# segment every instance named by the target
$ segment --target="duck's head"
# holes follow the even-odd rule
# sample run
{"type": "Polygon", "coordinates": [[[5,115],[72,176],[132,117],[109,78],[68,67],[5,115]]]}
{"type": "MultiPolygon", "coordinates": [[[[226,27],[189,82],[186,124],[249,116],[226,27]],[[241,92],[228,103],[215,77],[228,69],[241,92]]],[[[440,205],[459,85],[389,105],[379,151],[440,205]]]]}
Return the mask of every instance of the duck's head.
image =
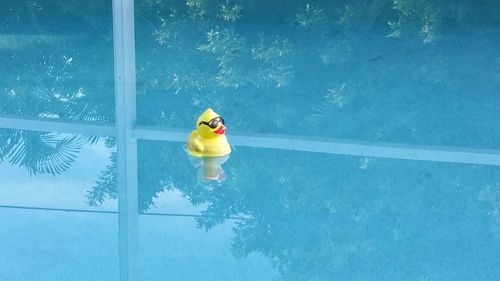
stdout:
{"type": "Polygon", "coordinates": [[[199,116],[196,122],[196,128],[198,132],[202,137],[209,138],[214,138],[221,135],[225,133],[226,128],[224,124],[224,119],[210,108],[208,108],[199,116]]]}

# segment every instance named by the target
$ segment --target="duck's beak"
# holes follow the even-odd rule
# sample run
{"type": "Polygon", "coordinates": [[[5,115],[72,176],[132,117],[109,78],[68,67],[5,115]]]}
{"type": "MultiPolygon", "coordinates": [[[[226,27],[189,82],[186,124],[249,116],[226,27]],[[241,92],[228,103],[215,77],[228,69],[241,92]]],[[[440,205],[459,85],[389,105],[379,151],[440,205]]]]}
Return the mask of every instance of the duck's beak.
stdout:
{"type": "Polygon", "coordinates": [[[220,124],[220,127],[216,130],[213,132],[220,135],[223,135],[225,133],[226,127],[222,124],[220,124]]]}

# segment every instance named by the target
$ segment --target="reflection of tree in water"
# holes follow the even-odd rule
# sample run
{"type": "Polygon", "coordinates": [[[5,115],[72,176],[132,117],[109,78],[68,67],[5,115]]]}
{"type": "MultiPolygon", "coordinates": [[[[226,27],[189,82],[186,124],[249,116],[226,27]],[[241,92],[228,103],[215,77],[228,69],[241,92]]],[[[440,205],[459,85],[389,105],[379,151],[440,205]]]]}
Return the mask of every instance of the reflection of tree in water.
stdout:
{"type": "MultiPolygon", "coordinates": [[[[481,26],[496,26],[499,18],[494,12],[496,4],[486,1],[391,1],[387,0],[297,1],[254,1],[199,0],[192,1],[141,1],[136,4],[137,73],[138,107],[138,121],[149,125],[166,124],[177,127],[191,127],[191,117],[211,105],[232,118],[232,127],[242,131],[260,133],[276,132],[294,134],[298,131],[318,135],[375,141],[406,142],[466,146],[479,145],[477,135],[484,135],[470,119],[463,120],[461,128],[442,123],[453,113],[463,111],[462,105],[466,104],[472,115],[485,114],[484,119],[490,121],[491,115],[475,106],[471,92],[482,92],[481,100],[495,99],[493,87],[500,83],[495,71],[481,67],[486,53],[474,48],[495,49],[497,29],[490,29],[493,33],[481,33],[482,27],[473,27],[473,33],[465,32],[467,24],[480,18],[481,26]],[[431,122],[422,122],[420,107],[435,111],[431,122]],[[333,96],[329,93],[345,84],[344,92],[333,96]],[[476,51],[462,53],[467,48],[453,48],[462,44],[476,51]],[[249,118],[266,121],[266,127],[259,122],[247,122],[249,118]],[[266,104],[275,105],[274,110],[267,110],[266,104]],[[232,10],[236,15],[220,16],[232,10]],[[334,124],[325,127],[325,120],[334,124]],[[482,90],[476,88],[491,84],[482,90]],[[482,42],[469,46],[474,41],[482,42]],[[471,131],[470,136],[463,131],[471,131]]],[[[484,145],[494,145],[483,136],[484,145]]],[[[493,121],[484,126],[496,129],[493,121]]]]}
{"type": "MultiPolygon", "coordinates": [[[[28,117],[55,118],[88,121],[108,122],[114,120],[113,53],[111,30],[111,4],[100,4],[96,1],[85,2],[86,9],[74,10],[64,6],[70,2],[76,4],[76,1],[10,1],[0,14],[6,11],[10,16],[1,17],[0,58],[4,65],[0,71],[3,78],[0,83],[0,114],[28,117]]],[[[78,9],[77,5],[73,5],[73,9],[78,9]]]]}
{"type": "MultiPolygon", "coordinates": [[[[138,159],[137,163],[138,167],[139,197],[139,212],[147,211],[153,204],[154,199],[162,192],[174,188],[172,180],[172,170],[165,167],[171,166],[184,167],[184,169],[178,169],[180,173],[176,175],[176,179],[184,176],[184,179],[190,179],[192,168],[190,165],[181,165],[185,163],[181,160],[186,158],[184,150],[176,151],[172,151],[169,147],[156,143],[152,144],[151,142],[139,141],[138,146],[138,159]]],[[[117,193],[116,162],[117,161],[114,138],[106,140],[106,146],[113,150],[110,156],[110,163],[97,179],[95,184],[89,191],[87,195],[87,200],[89,204],[94,206],[102,203],[108,199],[117,199],[117,193]]]]}
{"type": "MultiPolygon", "coordinates": [[[[71,120],[91,122],[109,122],[114,120],[113,53],[111,37],[111,3],[104,4],[99,1],[85,1],[84,7],[77,5],[79,1],[34,0],[32,1],[8,1],[0,11],[0,60],[3,64],[0,70],[0,114],[19,117],[71,120]]],[[[0,135],[1,140],[0,160],[24,167],[32,174],[44,173],[59,174],[68,169],[77,156],[84,144],[97,142],[95,137],[68,136],[49,133],[32,132],[16,130],[1,130],[0,135]]]]}
{"type": "MultiPolygon", "coordinates": [[[[406,277],[415,280],[435,275],[444,280],[457,280],[461,275],[470,276],[480,271],[495,275],[496,256],[486,257],[498,247],[496,220],[499,170],[493,167],[394,160],[383,160],[281,151],[240,148],[234,151],[230,161],[224,166],[229,178],[221,184],[200,184],[181,144],[140,141],[138,149],[139,208],[141,212],[149,209],[157,197],[166,190],[179,189],[193,205],[207,205],[197,222],[199,227],[208,230],[237,216],[247,218],[234,222],[232,248],[234,256],[242,258],[254,252],[262,254],[270,259],[280,271],[283,280],[331,280],[332,276],[352,280],[361,280],[371,274],[382,274],[395,280],[406,277]],[[483,257],[481,263],[463,264],[467,260],[478,260],[483,257]],[[462,251],[469,253],[467,259],[461,256],[462,251]]],[[[67,166],[51,162],[61,160],[71,162],[77,151],[71,141],[82,142],[71,137],[58,138],[34,133],[12,131],[0,135],[3,145],[0,149],[2,161],[26,153],[18,163],[32,170],[33,174],[51,171],[63,171],[67,166]],[[40,139],[41,144],[21,149],[23,134],[32,134],[31,139],[40,139]],[[13,141],[11,135],[16,135],[17,141],[13,141]]],[[[97,180],[87,197],[89,204],[97,205],[117,197],[116,180],[116,153],[111,153],[112,162],[97,180]]],[[[111,138],[105,144],[112,149],[116,145],[111,138]]]]}
{"type": "MultiPolygon", "coordinates": [[[[233,170],[227,182],[211,190],[178,186],[196,204],[207,202],[208,206],[197,223],[208,230],[232,216],[241,215],[251,218],[237,222],[234,231],[233,250],[236,256],[245,256],[253,252],[261,253],[273,260],[283,275],[283,280],[330,280],[334,278],[353,280],[362,280],[372,274],[383,274],[388,279],[395,280],[407,278],[414,280],[437,273],[442,280],[454,280],[473,272],[492,271],[488,268],[498,261],[496,257],[482,265],[470,263],[459,258],[464,251],[470,253],[471,260],[496,253],[490,247],[498,249],[499,245],[491,234],[488,217],[477,198],[482,186],[495,180],[499,175],[498,170],[493,167],[472,168],[468,165],[444,164],[383,160],[373,160],[361,168],[359,159],[352,157],[336,157],[314,154],[242,149],[231,158],[229,171],[233,170]],[[451,268],[454,270],[443,270],[438,267],[451,268]],[[455,268],[458,262],[463,268],[455,268]],[[455,244],[458,239],[460,247],[455,244]]],[[[175,173],[180,172],[171,166],[175,173]]]]}
{"type": "MultiPolygon", "coordinates": [[[[308,153],[238,148],[225,166],[229,178],[221,184],[202,184],[196,181],[196,173],[180,144],[168,144],[160,142],[140,141],[139,146],[139,209],[146,212],[153,204],[154,199],[166,190],[179,189],[193,205],[207,205],[197,222],[199,227],[208,230],[227,221],[235,222],[232,249],[235,256],[242,258],[254,252],[262,254],[271,260],[279,270],[283,280],[330,280],[334,278],[360,281],[376,273],[392,280],[408,278],[418,280],[438,276],[442,280],[454,280],[483,271],[489,274],[499,274],[493,265],[497,260],[492,253],[500,246],[495,241],[487,208],[483,208],[486,197],[484,187],[496,182],[500,172],[493,167],[473,167],[467,165],[345,157],[308,153]],[[463,262],[478,259],[485,255],[493,255],[479,264],[463,262]],[[230,219],[235,216],[247,218],[236,222],[230,219]],[[463,252],[471,253],[468,258],[461,257],[463,252]]],[[[108,184],[114,180],[104,174],[99,181],[108,184]]],[[[95,187],[93,192],[97,193],[113,185],[105,185],[95,187]]],[[[114,198],[117,194],[114,190],[104,197],[114,198]]]]}
{"type": "MultiPolygon", "coordinates": [[[[359,159],[308,154],[250,150],[236,150],[226,168],[230,179],[213,189],[199,184],[182,148],[159,143],[139,142],[139,209],[146,212],[160,192],[174,188],[181,190],[193,205],[208,204],[198,222],[199,226],[208,230],[236,215],[249,218],[237,222],[234,228],[233,252],[241,258],[253,252],[262,253],[276,263],[285,280],[329,280],[333,278],[359,280],[374,273],[387,272],[383,279],[417,279],[439,272],[444,280],[477,280],[471,273],[494,271],[499,257],[484,257],[491,247],[490,228],[485,211],[478,207],[477,192],[482,192],[481,200],[496,211],[497,206],[482,188],[498,177],[498,171],[486,167],[472,168],[458,165],[384,161],[359,165],[359,159]],[[457,269],[454,265],[462,255],[459,251],[470,252],[470,261],[482,260],[481,264],[472,262],[457,269]],[[454,235],[461,238],[459,248],[453,240],[454,235]],[[444,272],[435,267],[454,268],[444,272]]],[[[188,5],[183,1],[144,1],[138,4],[138,16],[152,26],[142,31],[157,41],[157,46],[138,58],[138,102],[155,104],[140,115],[157,123],[192,119],[189,112],[168,112],[187,103],[201,108],[202,102],[217,103],[222,107],[241,109],[247,99],[259,100],[256,89],[272,90],[279,95],[265,98],[268,103],[286,106],[290,101],[283,98],[283,87],[291,87],[295,76],[316,80],[296,59],[299,49],[290,37],[324,40],[326,48],[308,54],[308,58],[317,57],[316,66],[326,73],[333,67],[365,68],[366,76],[351,82],[348,77],[336,77],[330,85],[313,84],[307,90],[320,93],[321,104],[331,88],[331,101],[341,102],[340,90],[347,80],[345,91],[359,92],[381,81],[375,63],[367,65],[365,61],[378,62],[381,55],[366,54],[366,61],[345,59],[367,42],[345,36],[341,27],[327,28],[339,13],[340,24],[355,23],[366,14],[370,16],[369,29],[384,24],[394,12],[390,4],[377,1],[371,6],[368,1],[333,1],[328,6],[318,2],[299,6],[292,12],[286,11],[276,2],[274,12],[293,27],[278,34],[265,34],[265,27],[253,26],[251,30],[235,25],[255,17],[260,20],[258,2],[245,5],[238,2],[190,0],[188,5]],[[164,69],[152,62],[167,52],[164,69]],[[248,95],[243,98],[233,94],[235,88],[248,95]],[[152,6],[151,13],[140,11],[146,5],[152,6]],[[173,93],[172,99],[161,96],[165,91],[173,93]]],[[[1,60],[16,68],[3,68],[1,81],[0,114],[94,121],[113,121],[112,70],[112,47],[107,54],[102,54],[103,44],[111,45],[108,32],[100,41],[53,36],[43,40],[24,36],[25,44],[16,46],[6,42],[0,53],[1,60]],[[75,52],[75,46],[86,44],[83,52],[75,52]]],[[[28,168],[31,173],[60,173],[70,165],[84,140],[70,137],[6,130],[0,134],[0,158],[28,168]]],[[[413,27],[427,44],[439,38],[439,25],[464,13],[458,9],[452,16],[445,16],[455,6],[446,1],[397,1],[396,12],[399,16],[391,21],[391,36],[401,36],[413,27]]],[[[109,198],[116,198],[116,153],[111,154],[112,164],[104,171],[88,194],[89,204],[99,204],[109,198]]],[[[99,29],[109,30],[111,24],[79,11],[94,5],[77,5],[72,1],[64,6],[73,22],[92,22],[92,39],[99,29]]],[[[431,79],[441,85],[444,79],[435,74],[448,65],[437,62],[429,69],[417,69],[416,79],[431,79]]],[[[278,129],[286,121],[297,125],[294,130],[303,128],[303,115],[297,114],[299,120],[284,120],[279,109],[267,113],[265,122],[275,122],[278,129]]],[[[336,108],[321,109],[318,126],[323,126],[324,116],[334,115],[336,108]]],[[[234,125],[248,125],[247,114],[242,114],[234,125]]],[[[424,55],[433,54],[432,58],[448,56],[429,48],[424,55]]],[[[113,140],[107,140],[108,147],[115,147],[113,140]]],[[[38,27],[45,25],[38,16],[38,27]]],[[[46,1],[54,5],[63,1],[46,1]]],[[[360,128],[351,128],[358,135],[360,128]]]]}
{"type": "Polygon", "coordinates": [[[76,135],[67,136],[51,133],[47,133],[6,129],[0,130],[0,162],[7,161],[11,164],[26,168],[32,175],[47,173],[53,175],[60,174],[69,168],[75,160],[84,144],[96,142],[97,138],[91,137],[84,137],[76,135]]]}

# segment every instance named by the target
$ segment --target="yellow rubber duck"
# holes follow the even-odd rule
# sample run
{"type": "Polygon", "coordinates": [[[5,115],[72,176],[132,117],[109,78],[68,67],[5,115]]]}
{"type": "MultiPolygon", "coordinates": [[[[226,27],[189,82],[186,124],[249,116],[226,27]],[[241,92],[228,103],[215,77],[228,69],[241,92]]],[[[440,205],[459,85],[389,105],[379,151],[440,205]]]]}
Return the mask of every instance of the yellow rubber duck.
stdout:
{"type": "Polygon", "coordinates": [[[187,147],[188,152],[191,156],[200,157],[219,157],[229,155],[231,152],[231,148],[225,135],[226,128],[224,123],[224,119],[210,108],[208,108],[199,116],[196,122],[196,129],[192,131],[188,138],[187,147]]]}

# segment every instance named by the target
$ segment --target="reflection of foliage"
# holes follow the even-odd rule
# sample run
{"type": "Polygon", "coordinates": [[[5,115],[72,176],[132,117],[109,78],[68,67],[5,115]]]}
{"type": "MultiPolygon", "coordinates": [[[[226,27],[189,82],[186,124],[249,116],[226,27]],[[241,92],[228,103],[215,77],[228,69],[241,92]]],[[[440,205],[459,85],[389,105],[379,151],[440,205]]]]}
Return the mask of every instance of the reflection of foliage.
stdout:
{"type": "Polygon", "coordinates": [[[96,181],[94,186],[88,191],[86,196],[87,202],[90,206],[96,206],[103,203],[106,199],[116,199],[118,195],[117,184],[116,164],[117,158],[116,151],[114,148],[116,144],[114,138],[107,138],[105,143],[107,147],[113,149],[109,157],[110,159],[110,164],[107,165],[104,171],[101,172],[101,174],[96,181]]]}
{"type": "Polygon", "coordinates": [[[103,4],[98,1],[89,1],[81,5],[75,1],[50,1],[32,1],[7,4],[14,11],[19,11],[17,21],[11,23],[12,19],[2,19],[0,26],[7,26],[7,38],[13,38],[18,45],[10,44],[8,49],[0,49],[0,58],[4,64],[0,74],[3,78],[0,83],[0,87],[4,93],[0,97],[0,114],[47,118],[59,118],[76,120],[105,122],[113,120],[113,73],[111,31],[111,24],[105,20],[111,18],[111,5],[103,4]],[[34,7],[39,7],[26,15],[22,11],[22,6],[29,11],[34,7]],[[55,18],[70,25],[54,24],[55,18]],[[23,35],[23,32],[30,32],[31,27],[35,30],[33,35],[23,35]],[[71,26],[71,35],[66,35],[66,26],[71,26]],[[101,37],[96,37],[95,28],[100,30],[101,37]],[[27,30],[19,31],[17,26],[22,26],[27,30]]]}
{"type": "Polygon", "coordinates": [[[192,18],[203,18],[207,12],[206,9],[206,4],[204,0],[187,0],[186,3],[186,4],[188,7],[189,12],[192,18]]]}
{"type": "Polygon", "coordinates": [[[277,37],[270,43],[265,42],[262,36],[260,41],[252,50],[253,58],[261,63],[259,66],[259,78],[263,80],[271,83],[277,87],[281,87],[287,85],[293,77],[292,65],[288,64],[289,57],[291,54],[290,42],[286,39],[283,40],[277,37]]]}
{"type": "Polygon", "coordinates": [[[299,26],[304,27],[308,27],[315,24],[320,23],[325,17],[324,11],[322,9],[314,7],[310,4],[306,4],[305,8],[303,10],[296,14],[296,20],[299,26]]]}
{"type": "Polygon", "coordinates": [[[241,13],[242,7],[236,3],[232,4],[228,1],[226,1],[226,3],[222,5],[220,5],[221,10],[219,16],[220,17],[224,19],[226,21],[233,22],[241,17],[241,13]]]}
{"type": "Polygon", "coordinates": [[[340,87],[336,88],[331,88],[327,89],[328,93],[325,97],[326,101],[331,104],[333,104],[340,108],[341,108],[347,103],[346,99],[344,95],[344,90],[347,84],[343,83],[340,87]]]}
{"type": "Polygon", "coordinates": [[[14,165],[18,165],[27,169],[33,175],[46,173],[54,175],[59,174],[68,169],[77,156],[82,146],[90,139],[79,136],[71,136],[67,137],[51,133],[44,133],[16,130],[2,130],[0,133],[0,161],[7,161],[14,165]]]}
{"type": "Polygon", "coordinates": [[[160,27],[154,31],[153,35],[156,42],[161,45],[167,44],[168,47],[171,41],[175,40],[178,36],[178,28],[177,24],[175,20],[175,14],[176,12],[173,8],[166,17],[164,16],[160,16],[158,17],[161,22],[160,27]]]}
{"type": "MultiPolygon", "coordinates": [[[[170,164],[177,162],[181,155],[173,154],[163,145],[148,146],[146,142],[139,141],[138,148],[140,152],[138,155],[138,179],[140,192],[139,193],[139,209],[141,212],[146,211],[153,205],[153,201],[159,193],[173,188],[172,183],[168,175],[172,172],[165,168],[165,161],[170,164]]],[[[98,205],[109,199],[116,199],[118,195],[117,183],[116,166],[117,157],[115,149],[116,142],[111,138],[106,141],[106,146],[113,150],[110,156],[110,163],[97,179],[95,185],[87,193],[87,203],[92,206],[98,205]]]]}
{"type": "MultiPolygon", "coordinates": [[[[111,37],[111,3],[94,0],[88,1],[30,0],[32,1],[7,1],[0,11],[0,58],[2,62],[0,86],[0,114],[21,117],[72,120],[95,122],[108,122],[114,119],[113,72],[113,51],[111,37]],[[4,16],[5,11],[11,15],[4,16]]],[[[99,138],[13,130],[1,130],[0,135],[0,159],[25,168],[32,174],[48,173],[53,175],[59,174],[68,169],[83,146],[88,143],[95,143],[99,138]]]]}
{"type": "Polygon", "coordinates": [[[60,118],[76,120],[105,122],[113,119],[113,112],[110,108],[113,102],[112,85],[105,75],[96,75],[95,79],[85,81],[77,80],[77,78],[89,75],[85,72],[91,61],[88,57],[81,57],[77,54],[62,49],[63,54],[54,55],[52,50],[43,49],[30,56],[26,52],[36,52],[32,50],[22,52],[14,51],[7,61],[9,71],[3,74],[4,79],[1,83],[6,94],[0,95],[0,113],[21,116],[52,118],[60,118]],[[24,63],[28,57],[33,61],[29,64],[24,63]],[[40,61],[34,63],[33,56],[40,61]]]}
{"type": "MultiPolygon", "coordinates": [[[[439,92],[431,100],[439,105],[441,96],[444,103],[463,104],[468,97],[464,94],[462,103],[445,97],[463,91],[471,85],[487,85],[486,80],[499,81],[491,69],[481,68],[485,53],[469,51],[466,64],[463,48],[450,48],[457,52],[453,55],[447,46],[464,44],[472,48],[493,48],[495,32],[484,34],[475,33],[476,41],[460,34],[468,27],[459,23],[479,16],[485,10],[465,0],[455,3],[445,0],[434,1],[426,0],[354,0],[303,2],[273,2],[272,6],[261,2],[244,2],[235,0],[159,1],[137,2],[137,48],[138,100],[141,105],[154,109],[155,114],[140,114],[139,121],[150,124],[167,124],[178,127],[191,127],[190,119],[204,106],[217,106],[231,116],[235,128],[245,123],[242,116],[254,116],[258,119],[270,118],[272,126],[252,128],[247,123],[244,130],[262,133],[278,130],[282,133],[294,133],[298,129],[305,129],[312,133],[347,138],[357,138],[364,133],[364,139],[373,140],[382,135],[381,139],[399,141],[417,137],[411,133],[420,129],[418,136],[423,139],[437,136],[421,132],[429,129],[416,118],[414,111],[399,112],[401,108],[390,107],[400,101],[406,104],[396,92],[404,92],[408,100],[426,100],[421,96],[434,91],[439,92]],[[340,112],[325,102],[325,95],[331,87],[344,82],[349,85],[349,102],[353,104],[361,102],[370,106],[340,112]],[[269,113],[252,106],[241,109],[241,98],[244,94],[252,104],[261,103],[279,104],[280,111],[269,113]],[[378,124],[361,133],[344,124],[353,124],[348,120],[370,120],[378,124]],[[294,112],[298,112],[308,120],[317,120],[298,128],[294,127],[294,112]],[[190,6],[204,7],[203,17],[193,18],[190,6]],[[321,121],[332,116],[336,125],[324,128],[321,121]],[[476,61],[483,71],[480,75],[474,74],[470,65],[476,61]],[[384,108],[384,113],[373,118],[371,109],[384,108]],[[392,119],[396,124],[387,124],[387,116],[401,114],[401,118],[392,119]],[[228,12],[238,10],[237,16],[222,16],[221,8],[228,12]],[[319,107],[322,113],[310,119],[312,112],[319,107]],[[401,39],[387,37],[393,30],[401,39]],[[432,47],[417,42],[435,43],[432,47]],[[409,124],[413,127],[406,130],[402,127],[409,124]],[[451,31],[442,35],[444,28],[451,31]],[[472,77],[468,81],[461,77],[472,77]]],[[[455,129],[443,124],[443,132],[455,129]]],[[[330,101],[334,101],[338,96],[332,95],[330,101]]],[[[489,23],[495,22],[490,14],[489,23]]]]}
{"type": "Polygon", "coordinates": [[[235,61],[240,54],[244,45],[244,40],[231,30],[225,29],[221,31],[217,30],[210,30],[207,34],[207,43],[199,46],[198,50],[216,55],[219,71],[217,77],[215,78],[219,85],[225,87],[231,87],[236,89],[245,83],[241,79],[242,75],[238,71],[235,64],[235,61]]]}
{"type": "Polygon", "coordinates": [[[406,29],[414,24],[420,26],[419,32],[423,38],[423,43],[430,43],[435,41],[439,36],[439,30],[444,20],[449,19],[460,20],[464,17],[466,9],[465,1],[454,1],[451,5],[446,1],[431,1],[425,0],[407,1],[395,0],[393,3],[395,8],[399,14],[399,18],[394,21],[389,21],[389,25],[392,30],[390,37],[399,37],[403,29],[406,29]]]}
{"type": "MultiPolygon", "coordinates": [[[[498,177],[498,169],[487,167],[471,168],[467,165],[332,156],[328,155],[238,148],[225,167],[229,179],[221,184],[201,184],[197,182],[194,168],[190,164],[181,145],[145,141],[139,143],[139,209],[145,212],[153,203],[154,198],[165,190],[176,188],[194,205],[204,204],[208,207],[197,220],[199,227],[209,230],[237,215],[246,219],[235,222],[232,249],[235,257],[244,257],[254,252],[261,253],[270,259],[280,271],[282,280],[331,280],[332,275],[342,279],[363,280],[373,272],[384,273],[388,279],[395,280],[406,278],[414,280],[438,274],[446,280],[456,280],[461,274],[488,269],[495,261],[477,264],[464,264],[460,270],[442,272],[431,268],[427,271],[415,271],[414,268],[425,268],[428,263],[438,262],[443,266],[456,266],[453,256],[478,247],[477,238],[483,241],[479,248],[490,243],[488,216],[480,205],[485,201],[496,213],[498,197],[492,186],[480,192],[480,201],[475,199],[478,192],[476,186],[486,186],[498,177]],[[461,247],[446,247],[458,237],[476,237],[471,241],[463,241],[461,247]],[[399,264],[396,270],[392,264],[399,264]]],[[[470,251],[480,256],[485,252],[470,251]]]]}
{"type": "Polygon", "coordinates": [[[332,275],[342,279],[363,280],[373,272],[382,273],[391,281],[406,278],[414,280],[438,275],[445,280],[455,280],[461,275],[482,270],[489,272],[494,260],[471,264],[461,264],[460,270],[442,271],[431,268],[427,271],[414,271],[436,261],[443,266],[456,266],[454,256],[469,250],[479,256],[490,250],[472,251],[478,247],[491,247],[491,238],[489,216],[481,206],[484,201],[496,215],[499,192],[490,183],[497,180],[499,171],[494,167],[471,167],[467,165],[332,156],[328,155],[238,148],[225,167],[229,179],[221,184],[200,184],[196,179],[196,174],[180,144],[144,141],[139,143],[139,209],[145,212],[153,203],[154,198],[164,191],[174,188],[180,190],[193,205],[207,205],[198,221],[199,227],[209,230],[235,216],[246,218],[235,222],[232,249],[235,256],[242,258],[254,252],[262,254],[269,258],[280,271],[282,280],[331,280],[332,275]],[[448,247],[456,238],[473,237],[471,241],[464,239],[460,247],[448,247]],[[476,186],[491,186],[480,192],[476,186]],[[397,269],[393,268],[394,263],[399,265],[397,269]],[[476,200],[478,191],[481,196],[476,200]]]}
{"type": "MultiPolygon", "coordinates": [[[[243,215],[252,218],[236,223],[233,250],[237,256],[245,256],[253,252],[259,252],[273,260],[280,271],[284,280],[330,280],[333,275],[342,280],[348,276],[354,280],[363,280],[368,272],[380,272],[380,268],[386,268],[398,263],[399,269],[384,271],[389,279],[409,278],[416,280],[424,275],[431,275],[439,272],[414,272],[414,267],[420,268],[431,261],[450,258],[465,249],[476,248],[475,243],[466,244],[455,250],[447,248],[446,253],[427,251],[429,245],[450,243],[454,238],[449,237],[459,224],[462,238],[477,234],[477,228],[488,228],[487,224],[477,224],[486,220],[477,202],[468,199],[476,192],[476,182],[469,182],[470,177],[487,181],[496,178],[482,169],[482,177],[472,176],[477,172],[460,165],[446,165],[446,173],[440,164],[417,163],[382,160],[372,160],[370,169],[359,169],[359,159],[343,157],[333,159],[327,156],[268,151],[266,157],[254,150],[249,150],[244,156],[255,155],[255,159],[233,157],[231,165],[239,171],[227,183],[210,191],[189,188],[183,191],[191,198],[207,197],[208,208],[198,221],[201,226],[209,229],[232,215],[243,215]],[[251,164],[253,160],[264,163],[262,170],[251,164]],[[451,186],[461,185],[460,189],[451,191],[451,186]],[[359,266],[363,264],[363,270],[355,271],[359,266]],[[405,263],[406,258],[412,260],[411,264],[405,263]],[[419,258],[425,252],[425,259],[419,258]]],[[[457,272],[440,272],[449,281],[457,272]]],[[[470,270],[477,272],[477,268],[471,265],[463,265],[470,270]]],[[[486,233],[482,239],[492,239],[486,233]]]]}

